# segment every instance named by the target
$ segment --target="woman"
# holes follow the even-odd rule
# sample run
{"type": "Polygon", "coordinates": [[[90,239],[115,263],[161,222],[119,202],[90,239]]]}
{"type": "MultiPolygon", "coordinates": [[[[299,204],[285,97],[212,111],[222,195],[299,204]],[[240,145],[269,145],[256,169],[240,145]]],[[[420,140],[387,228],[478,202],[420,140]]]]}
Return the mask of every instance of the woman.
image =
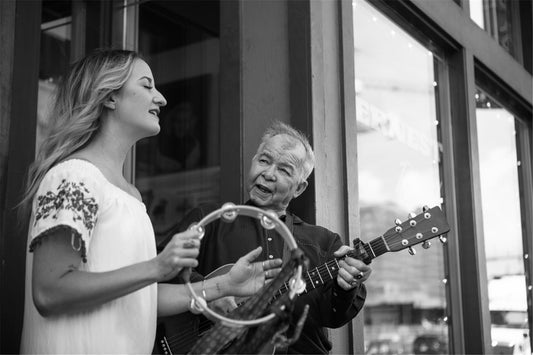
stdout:
{"type": "MultiPolygon", "coordinates": [[[[175,314],[189,309],[190,297],[185,285],[157,284],[175,277],[183,268],[197,266],[199,236],[193,231],[176,234],[162,252],[156,255],[154,232],[138,190],[121,175],[127,153],[138,140],[158,133],[160,129],[158,115],[167,102],[157,89],[149,66],[135,52],[119,50],[98,50],[74,65],[58,92],[50,137],[44,143],[30,171],[22,212],[30,221],[28,246],[25,311],[21,353],[150,353],[154,342],[157,316],[175,314]]],[[[264,269],[279,270],[280,260],[251,263],[261,253],[259,248],[241,258],[229,274],[192,285],[196,291],[210,300],[229,295],[251,295],[263,285],[265,277],[264,269]]]]}

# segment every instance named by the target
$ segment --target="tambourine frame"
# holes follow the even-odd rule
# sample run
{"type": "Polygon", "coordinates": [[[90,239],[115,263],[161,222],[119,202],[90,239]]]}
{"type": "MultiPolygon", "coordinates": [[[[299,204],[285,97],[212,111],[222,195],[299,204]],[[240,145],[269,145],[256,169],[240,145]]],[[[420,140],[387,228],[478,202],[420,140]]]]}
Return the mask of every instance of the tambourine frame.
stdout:
{"type": "MultiPolygon", "coordinates": [[[[253,206],[243,205],[236,205],[232,203],[225,203],[222,207],[210,213],[197,223],[192,225],[189,229],[196,229],[200,235],[200,241],[205,233],[205,226],[215,220],[220,218],[229,223],[233,222],[238,215],[242,215],[259,219],[264,229],[275,229],[284,239],[290,249],[293,250],[297,248],[297,244],[291,232],[273,211],[266,211],[253,206]]],[[[191,303],[191,310],[195,310],[209,316],[216,318],[228,326],[238,327],[251,326],[255,326],[269,321],[275,317],[274,312],[268,315],[254,320],[239,320],[226,317],[215,312],[207,306],[207,301],[196,293],[189,280],[186,284],[192,296],[191,303]]],[[[305,287],[305,283],[302,279],[302,266],[298,265],[296,274],[289,282],[289,296],[292,300],[296,294],[301,293],[305,287]]]]}

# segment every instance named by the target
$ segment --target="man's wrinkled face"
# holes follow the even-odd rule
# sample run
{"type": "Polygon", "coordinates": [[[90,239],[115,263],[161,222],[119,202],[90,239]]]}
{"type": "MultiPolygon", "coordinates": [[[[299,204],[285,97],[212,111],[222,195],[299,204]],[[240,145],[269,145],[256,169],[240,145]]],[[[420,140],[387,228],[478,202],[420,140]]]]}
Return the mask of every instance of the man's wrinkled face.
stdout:
{"type": "Polygon", "coordinates": [[[302,170],[306,155],[305,148],[301,142],[289,136],[281,134],[270,138],[260,145],[256,154],[253,159],[248,178],[248,190],[250,198],[257,206],[275,211],[280,215],[284,214],[287,207],[290,201],[301,194],[307,186],[307,182],[302,180],[302,170]]]}

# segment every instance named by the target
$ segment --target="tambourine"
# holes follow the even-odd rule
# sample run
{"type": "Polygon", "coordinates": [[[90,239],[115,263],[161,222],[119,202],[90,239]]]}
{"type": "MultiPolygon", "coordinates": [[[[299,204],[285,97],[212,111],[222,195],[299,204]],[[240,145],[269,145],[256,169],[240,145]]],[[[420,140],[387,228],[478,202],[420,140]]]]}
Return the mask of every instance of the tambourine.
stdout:
{"type": "MultiPolygon", "coordinates": [[[[236,219],[238,215],[242,215],[259,219],[262,227],[268,230],[275,229],[284,239],[290,249],[293,250],[297,248],[296,242],[292,234],[284,223],[278,217],[273,211],[266,211],[253,206],[241,205],[237,205],[227,202],[220,208],[210,213],[197,223],[192,225],[189,229],[197,229],[200,241],[205,234],[205,226],[210,223],[219,218],[227,222],[232,222],[236,219]]],[[[186,284],[192,296],[190,308],[202,313],[209,318],[209,316],[216,318],[226,325],[234,327],[255,326],[269,321],[275,317],[274,312],[268,315],[254,320],[239,320],[226,317],[215,312],[208,307],[205,299],[196,294],[190,282],[188,280],[186,284]]],[[[306,285],[302,278],[302,267],[300,264],[296,270],[296,274],[289,281],[289,297],[292,299],[298,294],[304,291],[306,285]]]]}

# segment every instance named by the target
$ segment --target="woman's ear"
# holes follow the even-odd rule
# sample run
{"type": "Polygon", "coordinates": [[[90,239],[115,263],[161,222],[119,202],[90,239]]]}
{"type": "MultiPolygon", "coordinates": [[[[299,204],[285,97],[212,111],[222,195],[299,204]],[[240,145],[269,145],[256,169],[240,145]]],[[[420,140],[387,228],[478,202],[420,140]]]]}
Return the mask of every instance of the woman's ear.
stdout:
{"type": "Polygon", "coordinates": [[[104,107],[109,108],[107,109],[114,110],[116,107],[116,103],[115,99],[113,95],[110,95],[106,101],[104,103],[104,107]]]}

